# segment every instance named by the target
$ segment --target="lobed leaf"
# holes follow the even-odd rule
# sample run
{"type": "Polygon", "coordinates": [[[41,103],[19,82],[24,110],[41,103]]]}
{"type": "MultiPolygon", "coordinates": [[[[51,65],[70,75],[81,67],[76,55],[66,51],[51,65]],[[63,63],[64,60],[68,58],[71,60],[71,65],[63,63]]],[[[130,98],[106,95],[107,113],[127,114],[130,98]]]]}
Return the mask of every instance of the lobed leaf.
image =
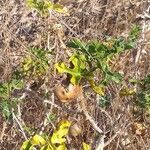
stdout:
{"type": "Polygon", "coordinates": [[[36,135],[35,134],[31,140],[31,144],[34,145],[45,145],[46,143],[45,139],[41,136],[37,134],[36,135]]]}
{"type": "Polygon", "coordinates": [[[57,130],[55,131],[54,132],[51,138],[51,143],[54,144],[64,144],[62,143],[66,142],[65,136],[68,134],[70,126],[71,126],[71,122],[67,121],[61,121],[59,126],[57,130]]]}

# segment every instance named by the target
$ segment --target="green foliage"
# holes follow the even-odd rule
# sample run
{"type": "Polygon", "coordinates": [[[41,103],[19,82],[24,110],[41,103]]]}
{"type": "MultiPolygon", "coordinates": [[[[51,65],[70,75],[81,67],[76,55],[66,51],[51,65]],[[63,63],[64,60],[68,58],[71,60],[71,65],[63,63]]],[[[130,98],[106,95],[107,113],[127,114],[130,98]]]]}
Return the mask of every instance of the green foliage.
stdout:
{"type": "Polygon", "coordinates": [[[117,72],[113,72],[111,71],[109,63],[112,58],[122,52],[128,49],[133,48],[135,47],[135,43],[140,30],[139,27],[135,26],[132,30],[127,40],[125,38],[121,37],[114,39],[109,39],[103,42],[93,41],[86,43],[83,42],[78,39],[75,39],[70,42],[69,42],[67,46],[70,48],[72,48],[76,49],[78,53],[80,52],[81,54],[85,56],[87,64],[88,64],[89,68],[88,72],[92,72],[96,70],[96,69],[100,69],[102,71],[103,75],[103,79],[101,82],[101,84],[106,85],[110,82],[108,81],[114,81],[117,83],[119,83],[121,81],[122,77],[122,75],[117,72]]]}
{"type": "Polygon", "coordinates": [[[48,121],[52,122],[56,120],[56,114],[52,113],[53,114],[49,114],[47,117],[48,121]]]}
{"type": "Polygon", "coordinates": [[[33,78],[40,77],[44,76],[49,67],[48,60],[48,54],[50,54],[50,53],[42,49],[36,48],[32,48],[30,49],[29,50],[29,51],[31,54],[27,56],[24,59],[23,57],[22,66],[22,70],[21,68],[22,75],[29,77],[32,76],[33,78]]]}
{"type": "MultiPolygon", "coordinates": [[[[66,136],[68,135],[71,124],[71,122],[70,121],[62,120],[59,124],[57,129],[55,130],[54,131],[52,135],[51,136],[41,135],[36,134],[32,137],[24,142],[23,143],[21,147],[21,150],[32,150],[36,148],[38,148],[40,150],[67,150],[66,144],[67,140],[66,142],[66,136]]],[[[91,146],[90,145],[85,143],[84,141],[82,144],[83,150],[91,150],[91,146]]]]}
{"type": "Polygon", "coordinates": [[[69,67],[67,67],[64,63],[58,64],[55,65],[59,73],[67,73],[71,75],[72,76],[71,80],[70,80],[72,84],[79,84],[79,83],[83,77],[84,78],[88,80],[93,90],[101,95],[104,95],[104,88],[102,87],[106,86],[111,80],[119,84],[122,79],[122,75],[120,73],[111,71],[110,62],[114,57],[128,49],[135,48],[136,44],[136,41],[140,31],[140,29],[138,26],[134,26],[127,39],[121,37],[113,39],[105,39],[107,40],[101,42],[95,41],[91,41],[87,43],[83,42],[78,39],[74,39],[66,45],[70,48],[76,49],[76,54],[73,54],[69,60],[73,65],[73,68],[69,67]],[[99,70],[101,74],[102,72],[103,79],[96,85],[94,82],[94,71],[99,70]]]}
{"type": "Polygon", "coordinates": [[[41,136],[37,134],[33,136],[33,137],[28,140],[24,142],[21,148],[21,150],[31,150],[37,146],[38,146],[40,150],[64,150],[68,149],[66,147],[66,138],[65,138],[68,134],[70,126],[71,126],[71,122],[67,121],[61,121],[59,124],[58,128],[54,131],[51,137],[49,137],[41,136]]]}
{"type": "Polygon", "coordinates": [[[140,79],[130,79],[129,82],[133,84],[137,84],[137,91],[133,91],[135,92],[133,93],[136,97],[137,100],[136,103],[139,107],[149,112],[150,112],[150,75],[147,75],[143,78],[145,79],[138,80],[140,79]]]}
{"type": "Polygon", "coordinates": [[[53,10],[59,13],[63,13],[67,14],[67,10],[64,6],[59,4],[55,4],[49,0],[27,0],[27,4],[32,8],[36,9],[37,10],[42,14],[48,14],[48,13],[49,10],[53,10]]]}
{"type": "Polygon", "coordinates": [[[71,83],[75,85],[78,84],[79,84],[79,83],[81,79],[84,75],[85,71],[86,73],[86,68],[85,64],[86,60],[84,56],[85,55],[72,55],[69,60],[69,62],[73,65],[72,69],[71,67],[67,67],[64,63],[58,64],[60,63],[55,64],[55,66],[57,69],[59,73],[67,73],[71,75],[72,76],[70,82],[71,80],[71,83]]]}
{"type": "Polygon", "coordinates": [[[99,99],[99,106],[103,108],[109,106],[111,104],[110,99],[107,95],[103,95],[105,96],[101,96],[99,99]]]}
{"type": "Polygon", "coordinates": [[[16,89],[20,89],[23,88],[24,85],[22,80],[18,77],[18,75],[14,73],[14,75],[13,75],[11,80],[9,82],[1,83],[0,84],[0,109],[2,113],[6,120],[10,120],[12,117],[12,113],[11,113],[12,108],[15,108],[16,106],[17,101],[15,97],[12,98],[11,96],[12,92],[16,89]]]}
{"type": "Polygon", "coordinates": [[[125,48],[128,49],[135,48],[136,44],[136,41],[138,37],[141,30],[141,28],[139,26],[135,25],[134,25],[129,35],[128,40],[125,45],[125,48]]]}
{"type": "Polygon", "coordinates": [[[0,105],[0,109],[2,113],[6,120],[10,120],[12,117],[11,108],[11,104],[9,100],[3,100],[5,99],[1,100],[0,105]]]}
{"type": "Polygon", "coordinates": [[[140,107],[145,109],[146,111],[150,112],[150,75],[148,75],[142,80],[140,80],[138,84],[139,84],[140,88],[137,94],[137,102],[140,107]]]}

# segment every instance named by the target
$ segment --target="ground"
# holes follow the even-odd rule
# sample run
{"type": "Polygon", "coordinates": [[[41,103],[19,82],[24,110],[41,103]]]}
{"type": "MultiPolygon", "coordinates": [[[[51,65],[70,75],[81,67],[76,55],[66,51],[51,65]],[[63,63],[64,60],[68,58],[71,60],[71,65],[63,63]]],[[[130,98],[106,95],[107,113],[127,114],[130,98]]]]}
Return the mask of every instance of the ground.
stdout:
{"type": "MultiPolygon", "coordinates": [[[[129,82],[130,77],[140,80],[149,75],[150,69],[150,62],[149,64],[150,54],[149,50],[150,48],[150,2],[142,0],[96,0],[60,1],[69,11],[69,15],[58,13],[51,11],[49,15],[41,15],[35,10],[29,7],[26,1],[20,0],[1,0],[0,3],[0,81],[1,85],[10,81],[13,75],[20,67],[24,58],[32,56],[30,49],[32,47],[48,51],[52,54],[48,54],[48,67],[45,73],[38,77],[33,73],[23,77],[24,86],[21,90],[17,89],[8,92],[7,101],[14,102],[9,109],[11,114],[8,118],[3,110],[4,106],[2,104],[0,115],[0,150],[19,150],[23,142],[28,138],[32,137],[35,133],[39,134],[41,132],[51,135],[60,120],[69,120],[82,128],[82,132],[77,136],[67,136],[67,148],[70,150],[78,150],[82,149],[82,142],[85,142],[92,146],[92,149],[96,149],[100,143],[98,134],[90,120],[82,110],[77,102],[69,103],[65,103],[61,102],[54,92],[57,86],[61,84],[66,87],[70,84],[67,76],[60,74],[54,68],[54,64],[63,61],[67,63],[70,56],[74,51],[66,47],[66,43],[72,39],[75,38],[85,41],[95,40],[102,41],[107,37],[117,37],[121,36],[126,38],[134,24],[140,25],[141,31],[135,48],[122,53],[110,62],[112,70],[117,71],[124,74],[123,82],[119,84],[112,82],[106,87],[106,94],[109,98],[109,105],[101,106],[99,103],[101,96],[95,93],[84,79],[82,83],[83,89],[83,94],[86,99],[86,108],[97,126],[101,129],[105,135],[105,150],[150,150],[150,115],[141,108],[135,107],[136,99],[134,95],[121,97],[118,92],[125,86],[131,88],[132,86],[129,82]],[[48,121],[47,116],[51,117],[48,121]],[[49,103],[45,103],[46,99],[49,103]]],[[[97,81],[102,78],[101,74],[96,73],[95,80],[97,81]]],[[[0,95],[0,104],[4,100],[3,95],[0,95]]],[[[137,91],[141,89],[136,85],[134,85],[137,91]]]]}

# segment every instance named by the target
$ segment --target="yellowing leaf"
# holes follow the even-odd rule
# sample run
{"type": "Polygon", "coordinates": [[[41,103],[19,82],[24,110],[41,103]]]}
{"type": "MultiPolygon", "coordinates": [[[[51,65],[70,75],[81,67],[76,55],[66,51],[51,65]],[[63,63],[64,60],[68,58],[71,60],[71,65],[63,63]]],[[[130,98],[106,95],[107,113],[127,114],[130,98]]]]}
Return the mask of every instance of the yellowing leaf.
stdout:
{"type": "Polygon", "coordinates": [[[31,140],[31,143],[34,145],[45,145],[46,143],[45,139],[39,135],[36,134],[31,140]]]}
{"type": "Polygon", "coordinates": [[[120,90],[119,95],[122,96],[127,96],[134,95],[136,92],[137,91],[133,88],[124,87],[124,88],[120,90]]]}
{"type": "Polygon", "coordinates": [[[95,93],[96,92],[98,94],[102,96],[104,96],[105,92],[103,87],[99,85],[100,86],[96,86],[95,81],[94,83],[94,79],[89,79],[89,82],[91,86],[95,93]]]}
{"type": "Polygon", "coordinates": [[[90,145],[85,143],[84,141],[82,144],[83,148],[83,150],[91,150],[91,149],[90,145]]]}
{"type": "Polygon", "coordinates": [[[55,68],[59,71],[57,72],[61,73],[65,72],[65,69],[66,67],[64,63],[58,64],[60,63],[56,63],[55,66],[55,68]]]}
{"type": "Polygon", "coordinates": [[[53,6],[53,10],[59,13],[65,13],[63,14],[69,15],[67,8],[60,4],[54,4],[53,6]]]}
{"type": "Polygon", "coordinates": [[[32,58],[30,57],[27,59],[28,58],[24,59],[23,65],[23,69],[25,72],[29,70],[31,65],[33,62],[32,58]]]}
{"type": "Polygon", "coordinates": [[[85,59],[84,55],[72,55],[69,60],[69,63],[70,61],[73,65],[73,68],[69,67],[67,67],[64,63],[58,64],[59,63],[55,64],[55,66],[59,73],[67,73],[71,75],[72,76],[70,82],[74,85],[80,84],[79,83],[82,77],[82,73],[86,71],[85,63],[86,57],[85,59]]]}
{"type": "Polygon", "coordinates": [[[51,139],[52,144],[62,144],[67,140],[63,137],[66,136],[68,134],[69,128],[71,124],[71,122],[67,121],[61,121],[59,126],[57,130],[55,131],[54,132],[51,138],[51,139]]]}
{"type": "Polygon", "coordinates": [[[39,150],[55,150],[55,148],[49,144],[50,145],[44,146],[39,150]]]}
{"type": "Polygon", "coordinates": [[[33,146],[30,141],[31,140],[27,140],[24,142],[23,143],[21,147],[21,150],[28,150],[33,147],[33,146]]]}
{"type": "Polygon", "coordinates": [[[67,150],[66,145],[65,144],[61,144],[61,145],[57,147],[57,150],[67,150]]]}

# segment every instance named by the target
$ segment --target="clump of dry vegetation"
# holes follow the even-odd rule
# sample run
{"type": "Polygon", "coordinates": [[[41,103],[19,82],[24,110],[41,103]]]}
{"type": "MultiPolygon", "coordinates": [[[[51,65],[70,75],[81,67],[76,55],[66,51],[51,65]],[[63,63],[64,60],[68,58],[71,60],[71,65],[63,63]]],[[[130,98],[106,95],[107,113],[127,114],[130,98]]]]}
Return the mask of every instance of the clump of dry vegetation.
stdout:
{"type": "Polygon", "coordinates": [[[150,57],[150,45],[149,41],[150,37],[150,3],[147,1],[136,0],[132,1],[122,0],[79,0],[75,1],[63,0],[58,1],[42,0],[14,0],[10,1],[6,0],[1,0],[0,5],[0,94],[0,149],[5,150],[32,150],[36,149],[45,150],[101,150],[105,149],[112,150],[138,150],[146,150],[150,149],[150,65],[149,61],[150,57]]]}

